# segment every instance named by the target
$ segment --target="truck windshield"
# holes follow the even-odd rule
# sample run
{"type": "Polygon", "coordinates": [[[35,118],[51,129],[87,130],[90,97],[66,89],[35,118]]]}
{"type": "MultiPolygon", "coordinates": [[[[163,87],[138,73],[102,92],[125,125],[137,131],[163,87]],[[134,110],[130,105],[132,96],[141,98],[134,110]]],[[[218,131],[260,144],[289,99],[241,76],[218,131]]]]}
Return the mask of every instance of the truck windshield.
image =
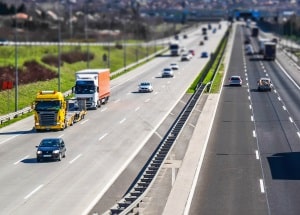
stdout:
{"type": "Polygon", "coordinates": [[[75,89],[75,93],[78,94],[92,94],[96,92],[96,88],[93,81],[77,81],[76,84],[75,89]]]}
{"type": "Polygon", "coordinates": [[[55,100],[53,101],[36,101],[35,108],[36,111],[51,110],[59,110],[61,108],[61,104],[59,100],[55,100]]]}
{"type": "Polygon", "coordinates": [[[170,47],[170,49],[179,49],[179,45],[177,44],[171,44],[170,47]]]}

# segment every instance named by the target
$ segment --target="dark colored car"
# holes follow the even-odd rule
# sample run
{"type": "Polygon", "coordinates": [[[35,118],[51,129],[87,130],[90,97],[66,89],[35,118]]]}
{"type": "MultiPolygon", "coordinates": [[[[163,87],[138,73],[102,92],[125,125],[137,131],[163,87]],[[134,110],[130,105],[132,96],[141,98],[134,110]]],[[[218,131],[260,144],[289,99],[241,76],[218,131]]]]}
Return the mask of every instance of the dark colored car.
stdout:
{"type": "Polygon", "coordinates": [[[201,58],[208,58],[208,52],[205,52],[205,51],[201,53],[201,58]]]}
{"type": "Polygon", "coordinates": [[[37,158],[37,162],[39,162],[43,160],[48,160],[48,159],[52,160],[56,160],[61,161],[62,158],[66,156],[66,147],[64,142],[62,138],[44,138],[46,139],[42,139],[39,146],[36,146],[37,150],[36,154],[37,158]]]}

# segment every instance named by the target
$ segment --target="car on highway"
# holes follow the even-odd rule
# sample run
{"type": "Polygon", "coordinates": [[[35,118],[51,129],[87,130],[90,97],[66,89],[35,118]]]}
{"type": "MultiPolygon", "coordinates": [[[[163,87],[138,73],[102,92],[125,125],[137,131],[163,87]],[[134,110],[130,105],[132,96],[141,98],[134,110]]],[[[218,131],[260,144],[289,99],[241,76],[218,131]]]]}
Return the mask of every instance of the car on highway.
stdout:
{"type": "Polygon", "coordinates": [[[204,36],[204,40],[208,40],[208,36],[204,36]]]}
{"type": "Polygon", "coordinates": [[[263,77],[261,78],[257,81],[257,86],[258,84],[257,89],[259,91],[271,91],[272,85],[272,83],[270,79],[271,78],[263,77]]]}
{"type": "Polygon", "coordinates": [[[229,85],[232,86],[242,86],[242,78],[241,77],[237,75],[234,75],[230,77],[229,80],[229,85]]]}
{"type": "Polygon", "coordinates": [[[153,87],[151,83],[149,82],[141,82],[138,86],[138,91],[141,92],[151,92],[153,91],[153,87]]]}
{"type": "Polygon", "coordinates": [[[192,49],[191,48],[188,52],[193,56],[195,55],[195,51],[192,49]]]}
{"type": "Polygon", "coordinates": [[[201,41],[199,43],[200,46],[204,45],[204,43],[205,42],[201,41]]]}
{"type": "Polygon", "coordinates": [[[167,67],[163,69],[161,77],[163,78],[166,77],[174,77],[174,73],[172,68],[171,67],[167,67]]]}
{"type": "Polygon", "coordinates": [[[61,161],[62,158],[66,156],[66,147],[63,139],[61,138],[46,138],[42,139],[39,145],[35,147],[37,148],[36,155],[37,162],[39,162],[43,160],[54,160],[61,161]]]}
{"type": "Polygon", "coordinates": [[[170,66],[173,70],[179,70],[179,65],[176,63],[171,63],[170,66]]]}
{"type": "Polygon", "coordinates": [[[208,58],[208,52],[204,51],[202,52],[200,57],[203,58],[208,58]]]}
{"type": "Polygon", "coordinates": [[[192,55],[189,53],[184,53],[183,55],[182,53],[181,60],[182,61],[190,61],[192,59],[192,55]]]}

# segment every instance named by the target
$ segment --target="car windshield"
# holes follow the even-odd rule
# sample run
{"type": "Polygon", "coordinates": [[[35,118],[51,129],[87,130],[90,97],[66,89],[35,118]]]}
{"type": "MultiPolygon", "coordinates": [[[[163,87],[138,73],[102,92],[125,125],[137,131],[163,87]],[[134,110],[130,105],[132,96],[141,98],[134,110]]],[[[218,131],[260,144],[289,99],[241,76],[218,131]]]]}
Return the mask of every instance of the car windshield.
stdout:
{"type": "Polygon", "coordinates": [[[149,83],[144,82],[139,85],[143,86],[149,86],[151,84],[149,83]]]}
{"type": "Polygon", "coordinates": [[[40,143],[40,147],[58,147],[59,145],[59,140],[57,139],[45,139],[40,143]]]}
{"type": "Polygon", "coordinates": [[[231,80],[238,81],[241,79],[238,77],[232,77],[231,80]]]}

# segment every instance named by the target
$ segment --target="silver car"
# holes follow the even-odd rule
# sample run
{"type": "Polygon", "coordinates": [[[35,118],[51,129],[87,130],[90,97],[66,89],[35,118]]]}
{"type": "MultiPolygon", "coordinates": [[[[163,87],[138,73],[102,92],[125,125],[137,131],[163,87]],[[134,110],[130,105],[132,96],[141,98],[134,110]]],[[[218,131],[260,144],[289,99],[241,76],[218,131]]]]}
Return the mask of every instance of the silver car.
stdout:
{"type": "Polygon", "coordinates": [[[153,87],[151,83],[149,82],[141,82],[139,85],[138,91],[141,92],[151,92],[153,91],[153,87]]]}

